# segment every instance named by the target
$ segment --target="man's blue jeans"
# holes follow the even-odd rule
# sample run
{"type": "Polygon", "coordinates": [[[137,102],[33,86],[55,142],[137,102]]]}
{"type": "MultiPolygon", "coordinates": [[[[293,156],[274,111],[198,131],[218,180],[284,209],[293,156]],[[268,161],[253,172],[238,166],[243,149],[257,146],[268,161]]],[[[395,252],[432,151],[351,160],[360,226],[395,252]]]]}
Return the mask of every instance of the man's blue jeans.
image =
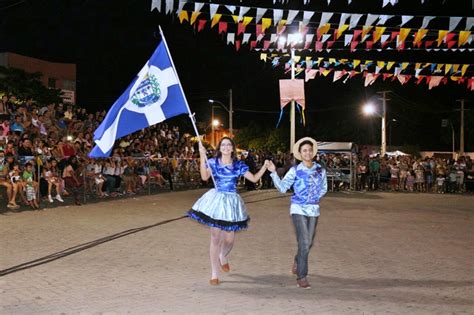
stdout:
{"type": "Polygon", "coordinates": [[[318,220],[318,217],[313,217],[295,214],[292,214],[292,219],[295,229],[297,239],[298,247],[298,251],[295,260],[297,264],[297,279],[302,279],[306,277],[308,273],[308,258],[309,252],[312,246],[316,232],[316,228],[318,220]]]}

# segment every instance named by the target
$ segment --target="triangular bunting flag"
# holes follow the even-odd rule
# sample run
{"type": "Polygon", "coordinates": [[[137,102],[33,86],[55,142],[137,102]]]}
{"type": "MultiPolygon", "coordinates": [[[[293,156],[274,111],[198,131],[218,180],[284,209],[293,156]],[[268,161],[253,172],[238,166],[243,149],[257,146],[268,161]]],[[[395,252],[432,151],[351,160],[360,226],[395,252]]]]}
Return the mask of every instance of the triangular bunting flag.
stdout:
{"type": "Polygon", "coordinates": [[[226,22],[219,22],[218,31],[219,34],[227,32],[228,27],[228,23],[226,22]]]}
{"type": "Polygon", "coordinates": [[[460,31],[459,34],[458,43],[458,47],[462,46],[467,43],[468,39],[470,38],[471,32],[472,31],[460,31]]]}
{"type": "Polygon", "coordinates": [[[459,23],[461,21],[462,17],[450,17],[449,23],[449,27],[448,32],[450,32],[454,30],[459,23]]]}
{"type": "Polygon", "coordinates": [[[380,39],[382,35],[385,31],[386,27],[376,27],[374,33],[373,38],[373,42],[375,43],[380,39]]]}
{"type": "Polygon", "coordinates": [[[211,25],[211,29],[212,28],[218,23],[222,16],[222,14],[215,14],[212,19],[211,25]]]}
{"type": "Polygon", "coordinates": [[[198,25],[198,32],[199,32],[204,28],[207,21],[208,20],[199,20],[198,25]]]}
{"type": "Polygon", "coordinates": [[[181,11],[178,16],[178,17],[180,21],[180,23],[183,23],[184,20],[189,21],[189,19],[187,11],[181,11]]]}

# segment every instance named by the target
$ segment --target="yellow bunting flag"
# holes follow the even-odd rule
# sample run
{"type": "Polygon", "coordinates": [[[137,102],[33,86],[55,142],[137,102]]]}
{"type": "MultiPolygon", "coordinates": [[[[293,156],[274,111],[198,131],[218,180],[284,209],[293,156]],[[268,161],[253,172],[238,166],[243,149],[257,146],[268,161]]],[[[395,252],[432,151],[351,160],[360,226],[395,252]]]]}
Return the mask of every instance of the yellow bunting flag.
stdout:
{"type": "Polygon", "coordinates": [[[245,28],[251,21],[252,21],[253,17],[250,17],[247,16],[243,17],[243,24],[245,28]]]}
{"type": "Polygon", "coordinates": [[[460,31],[459,33],[458,46],[461,46],[465,44],[469,38],[471,34],[471,31],[460,31]]]}
{"type": "Polygon", "coordinates": [[[349,60],[347,59],[341,59],[338,61],[342,64],[347,64],[345,63],[349,60]]]}
{"type": "Polygon", "coordinates": [[[265,32],[266,29],[271,26],[272,22],[272,19],[270,18],[263,18],[261,19],[262,27],[262,32],[265,32]]]}
{"type": "Polygon", "coordinates": [[[461,76],[465,76],[463,75],[465,74],[467,70],[470,65],[468,64],[464,64],[461,69],[461,76]]]}
{"type": "Polygon", "coordinates": [[[215,14],[213,18],[212,17],[211,28],[212,28],[218,23],[222,16],[222,14],[215,14]]]}
{"type": "Polygon", "coordinates": [[[427,29],[419,29],[416,33],[413,44],[416,45],[420,43],[421,41],[426,35],[428,31],[427,29]]]}
{"type": "Polygon", "coordinates": [[[375,31],[373,38],[373,42],[376,43],[381,37],[385,31],[386,29],[386,27],[377,27],[376,26],[375,31]]]}
{"type": "Polygon", "coordinates": [[[260,60],[262,60],[266,62],[267,58],[267,54],[265,53],[261,53],[260,56],[260,60]]]}
{"type": "Polygon", "coordinates": [[[336,59],[334,58],[329,58],[329,63],[331,64],[335,64],[336,63],[336,59]]]}
{"type": "Polygon", "coordinates": [[[326,69],[321,73],[325,76],[327,76],[331,71],[331,69],[326,69]]]}
{"type": "Polygon", "coordinates": [[[355,59],[353,61],[353,66],[354,68],[358,66],[361,62],[361,60],[355,59]]]}
{"type": "Polygon", "coordinates": [[[436,71],[439,72],[440,72],[442,68],[444,65],[445,64],[438,64],[436,68],[436,71]]]}
{"type": "Polygon", "coordinates": [[[310,56],[306,56],[305,60],[307,64],[308,63],[312,60],[312,57],[310,56]]]}
{"type": "Polygon", "coordinates": [[[448,73],[451,69],[452,68],[452,64],[446,64],[445,67],[445,74],[449,74],[448,73]]]}
{"type": "Polygon", "coordinates": [[[421,65],[421,63],[416,63],[415,65],[415,69],[420,69],[421,65]]]}
{"type": "Polygon", "coordinates": [[[387,63],[387,70],[390,70],[393,66],[395,63],[396,62],[391,61],[387,63]]]}
{"type": "Polygon", "coordinates": [[[362,43],[365,39],[366,35],[370,32],[373,27],[371,26],[363,26],[361,38],[362,43]]]}
{"type": "Polygon", "coordinates": [[[385,66],[385,61],[377,61],[377,67],[381,69],[383,69],[385,66]]]}
{"type": "Polygon", "coordinates": [[[337,39],[342,35],[344,31],[346,31],[349,27],[349,25],[347,24],[342,25],[340,28],[337,29],[336,38],[337,39]]]}
{"type": "Polygon", "coordinates": [[[192,12],[190,24],[193,25],[195,22],[197,18],[201,13],[202,12],[197,11],[193,11],[195,12],[192,12]]]}
{"type": "Polygon", "coordinates": [[[280,34],[285,30],[286,26],[286,20],[280,20],[280,21],[277,26],[277,34],[280,34]]]}
{"type": "Polygon", "coordinates": [[[458,72],[460,65],[459,64],[455,64],[454,63],[453,68],[454,73],[458,72]]]}
{"type": "Polygon", "coordinates": [[[331,25],[328,23],[326,24],[325,24],[318,29],[320,35],[322,35],[326,34],[329,30],[331,25]]]}
{"type": "Polygon", "coordinates": [[[440,46],[442,42],[445,38],[448,33],[448,31],[446,30],[439,30],[438,38],[437,40],[437,44],[438,48],[440,46]]]}
{"type": "Polygon", "coordinates": [[[422,68],[425,68],[431,65],[431,63],[425,63],[422,68]]]}
{"type": "Polygon", "coordinates": [[[411,30],[410,28],[401,28],[400,31],[398,43],[400,44],[404,42],[409,34],[411,30]]]}
{"type": "Polygon", "coordinates": [[[402,70],[405,70],[409,64],[409,62],[403,62],[402,65],[402,70]]]}
{"type": "Polygon", "coordinates": [[[295,56],[294,58],[294,62],[297,63],[300,61],[301,57],[302,56],[295,56]]]}
{"type": "Polygon", "coordinates": [[[189,21],[189,19],[187,11],[183,11],[185,10],[181,11],[179,14],[179,17],[180,23],[183,23],[184,20],[189,21]]]}
{"type": "Polygon", "coordinates": [[[322,60],[323,62],[324,57],[318,57],[317,65],[318,64],[319,66],[322,60]]]}
{"type": "Polygon", "coordinates": [[[237,24],[239,21],[239,16],[235,15],[232,15],[232,17],[235,23],[237,24]]]}

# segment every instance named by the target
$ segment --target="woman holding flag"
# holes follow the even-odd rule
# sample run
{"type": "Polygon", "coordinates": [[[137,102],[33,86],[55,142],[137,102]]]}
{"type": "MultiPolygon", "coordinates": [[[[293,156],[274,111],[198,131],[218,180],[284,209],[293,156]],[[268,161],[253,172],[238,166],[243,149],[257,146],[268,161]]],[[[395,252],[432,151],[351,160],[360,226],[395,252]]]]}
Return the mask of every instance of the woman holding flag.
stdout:
{"type": "Polygon", "coordinates": [[[268,161],[265,161],[264,165],[255,175],[248,171],[248,166],[242,161],[237,160],[235,150],[236,147],[234,141],[228,137],[224,137],[217,146],[216,156],[208,160],[206,165],[206,150],[201,143],[199,148],[200,154],[200,169],[201,177],[205,182],[212,176],[214,179],[216,187],[208,191],[196,202],[188,213],[189,217],[197,221],[210,227],[211,234],[210,249],[211,275],[210,285],[219,285],[219,271],[229,272],[230,268],[228,258],[233,246],[236,232],[247,228],[247,224],[249,219],[246,208],[242,199],[237,192],[237,181],[240,176],[244,176],[248,181],[257,182],[262,176],[267,169],[268,161]]]}

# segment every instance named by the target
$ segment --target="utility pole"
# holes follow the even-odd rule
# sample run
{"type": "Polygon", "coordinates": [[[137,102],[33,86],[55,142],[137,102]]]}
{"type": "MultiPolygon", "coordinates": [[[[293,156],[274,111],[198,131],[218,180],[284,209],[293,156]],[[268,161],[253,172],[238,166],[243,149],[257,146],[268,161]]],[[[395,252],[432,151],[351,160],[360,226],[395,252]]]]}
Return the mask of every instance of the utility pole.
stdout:
{"type": "MultiPolygon", "coordinates": [[[[296,136],[295,133],[295,100],[291,100],[290,124],[290,146],[289,151],[292,152],[295,141],[296,136]]],[[[294,80],[295,78],[295,48],[291,47],[291,79],[294,80]]]]}
{"type": "Polygon", "coordinates": [[[460,114],[461,112],[460,123],[460,151],[459,155],[462,156],[464,156],[464,99],[460,99],[462,100],[456,100],[461,103],[460,114]]]}
{"type": "Polygon", "coordinates": [[[387,104],[386,102],[391,99],[388,99],[386,94],[392,91],[381,91],[376,93],[381,94],[382,94],[382,99],[381,97],[382,103],[382,117],[381,138],[381,157],[385,156],[386,152],[386,108],[387,104]]]}

